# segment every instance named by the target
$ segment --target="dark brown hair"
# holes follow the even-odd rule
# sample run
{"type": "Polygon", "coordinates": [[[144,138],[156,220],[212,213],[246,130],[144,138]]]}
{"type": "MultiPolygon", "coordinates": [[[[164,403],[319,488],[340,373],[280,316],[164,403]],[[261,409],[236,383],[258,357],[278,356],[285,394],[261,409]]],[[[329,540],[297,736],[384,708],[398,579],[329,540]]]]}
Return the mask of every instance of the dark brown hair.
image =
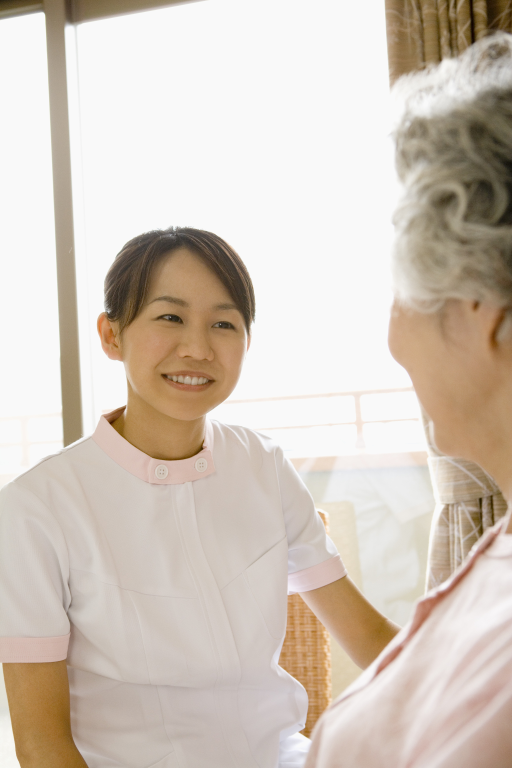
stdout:
{"type": "Polygon", "coordinates": [[[218,278],[227,290],[234,303],[242,314],[246,327],[249,332],[255,317],[255,297],[251,278],[244,263],[234,249],[218,236],[210,232],[188,227],[171,227],[164,230],[155,230],[141,234],[127,242],[117,255],[106,276],[104,286],[104,305],[106,314],[109,320],[118,322],[120,332],[134,320],[141,310],[146,299],[153,271],[162,258],[169,255],[172,251],[182,247],[188,249],[200,258],[218,278]]]}

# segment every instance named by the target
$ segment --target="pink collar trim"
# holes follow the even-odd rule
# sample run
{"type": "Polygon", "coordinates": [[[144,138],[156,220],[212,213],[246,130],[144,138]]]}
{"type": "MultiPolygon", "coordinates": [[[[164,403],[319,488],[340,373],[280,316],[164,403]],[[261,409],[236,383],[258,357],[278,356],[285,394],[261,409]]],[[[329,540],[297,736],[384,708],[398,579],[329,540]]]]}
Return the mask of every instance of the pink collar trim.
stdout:
{"type": "Polygon", "coordinates": [[[113,421],[119,417],[124,410],[124,406],[101,417],[92,438],[101,449],[120,466],[131,474],[148,483],[157,485],[180,484],[202,479],[214,473],[215,469],[212,452],[213,448],[213,429],[210,421],[206,420],[205,437],[202,451],[188,459],[171,461],[159,460],[150,457],[125,440],[111,425],[113,421]]]}

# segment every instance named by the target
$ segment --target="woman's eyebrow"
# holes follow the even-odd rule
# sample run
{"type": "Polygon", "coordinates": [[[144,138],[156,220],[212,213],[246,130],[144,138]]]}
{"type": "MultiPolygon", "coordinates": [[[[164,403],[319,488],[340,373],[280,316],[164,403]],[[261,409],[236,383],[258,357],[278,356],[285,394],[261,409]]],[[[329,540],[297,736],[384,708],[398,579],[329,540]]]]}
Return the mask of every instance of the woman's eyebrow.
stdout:
{"type": "MultiPolygon", "coordinates": [[[[190,306],[185,300],[174,297],[168,295],[164,295],[151,300],[147,305],[160,301],[162,301],[187,308],[190,306]]],[[[239,311],[238,307],[233,303],[226,302],[218,304],[213,307],[214,310],[219,310],[223,311],[234,310],[239,311]]]]}
{"type": "Polygon", "coordinates": [[[165,295],[165,296],[158,297],[147,303],[150,304],[160,301],[162,301],[184,307],[189,307],[189,303],[184,300],[174,297],[165,295]]]}

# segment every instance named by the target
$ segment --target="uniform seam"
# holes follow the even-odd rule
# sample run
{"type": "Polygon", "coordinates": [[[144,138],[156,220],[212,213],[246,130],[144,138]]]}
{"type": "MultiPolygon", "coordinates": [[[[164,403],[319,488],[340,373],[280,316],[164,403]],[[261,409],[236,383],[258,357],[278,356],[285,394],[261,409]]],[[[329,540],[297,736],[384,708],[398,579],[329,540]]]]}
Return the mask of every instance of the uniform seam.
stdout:
{"type": "MultiPolygon", "coordinates": [[[[179,758],[178,753],[172,740],[169,734],[166,721],[164,715],[164,709],[162,704],[160,686],[156,685],[157,694],[162,721],[166,736],[168,740],[170,745],[172,746],[173,752],[168,754],[173,754],[178,762],[178,766],[181,766],[182,764],[179,758]]],[[[151,766],[148,767],[151,768],[151,766]]]]}
{"type": "Polygon", "coordinates": [[[283,537],[268,548],[264,553],[259,556],[248,565],[241,570],[223,586],[220,590],[221,592],[225,589],[231,584],[246,573],[246,571],[254,565],[276,547],[281,544],[283,540],[287,539],[286,532],[283,537]]]}
{"type": "MultiPolygon", "coordinates": [[[[201,582],[196,576],[194,570],[191,566],[190,557],[186,543],[179,514],[176,514],[176,500],[173,498],[173,505],[179,533],[181,546],[186,558],[188,568],[196,584],[199,595],[199,603],[206,623],[217,662],[217,673],[215,682],[213,687],[217,694],[219,690],[219,672],[222,676],[222,662],[221,655],[213,627],[206,605],[206,597],[201,582]]],[[[219,710],[218,698],[216,695],[216,707],[219,719],[220,728],[227,751],[231,758],[233,768],[236,766],[236,760],[231,743],[226,732],[224,720],[222,714],[219,710]]],[[[197,517],[195,513],[195,498],[193,490],[191,489],[194,512],[195,524],[197,529],[197,517]]],[[[238,693],[237,695],[237,709],[238,707],[238,693]]],[[[203,548],[203,553],[206,560],[206,556],[203,548]]]]}
{"type": "MultiPolygon", "coordinates": [[[[128,593],[132,607],[134,611],[137,621],[139,627],[139,631],[144,652],[144,656],[149,684],[152,685],[150,672],[149,667],[148,655],[145,642],[140,619],[137,607],[130,594],[128,593]]],[[[163,718],[163,711],[162,713],[162,720],[163,718]]]]}
{"type": "Polygon", "coordinates": [[[153,597],[161,597],[169,599],[174,599],[178,600],[182,599],[187,600],[199,600],[198,596],[191,596],[189,597],[185,596],[167,595],[144,592],[124,587],[117,583],[108,581],[103,578],[99,577],[93,572],[84,569],[74,568],[70,568],[70,571],[84,573],[94,577],[99,582],[105,585],[116,587],[125,592],[130,593],[153,597]]]}

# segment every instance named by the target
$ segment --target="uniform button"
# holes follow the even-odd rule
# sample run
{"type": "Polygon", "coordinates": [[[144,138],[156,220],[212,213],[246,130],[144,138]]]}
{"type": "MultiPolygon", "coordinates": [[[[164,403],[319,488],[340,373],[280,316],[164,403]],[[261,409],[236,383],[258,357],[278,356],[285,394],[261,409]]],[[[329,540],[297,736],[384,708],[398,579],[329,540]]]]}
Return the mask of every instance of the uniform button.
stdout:
{"type": "Polygon", "coordinates": [[[168,474],[168,470],[166,466],[164,465],[158,465],[155,469],[155,474],[158,479],[162,480],[166,478],[168,474]]]}
{"type": "Polygon", "coordinates": [[[207,470],[208,466],[208,461],[204,458],[200,458],[196,460],[195,465],[195,469],[200,473],[202,473],[207,470]]]}

